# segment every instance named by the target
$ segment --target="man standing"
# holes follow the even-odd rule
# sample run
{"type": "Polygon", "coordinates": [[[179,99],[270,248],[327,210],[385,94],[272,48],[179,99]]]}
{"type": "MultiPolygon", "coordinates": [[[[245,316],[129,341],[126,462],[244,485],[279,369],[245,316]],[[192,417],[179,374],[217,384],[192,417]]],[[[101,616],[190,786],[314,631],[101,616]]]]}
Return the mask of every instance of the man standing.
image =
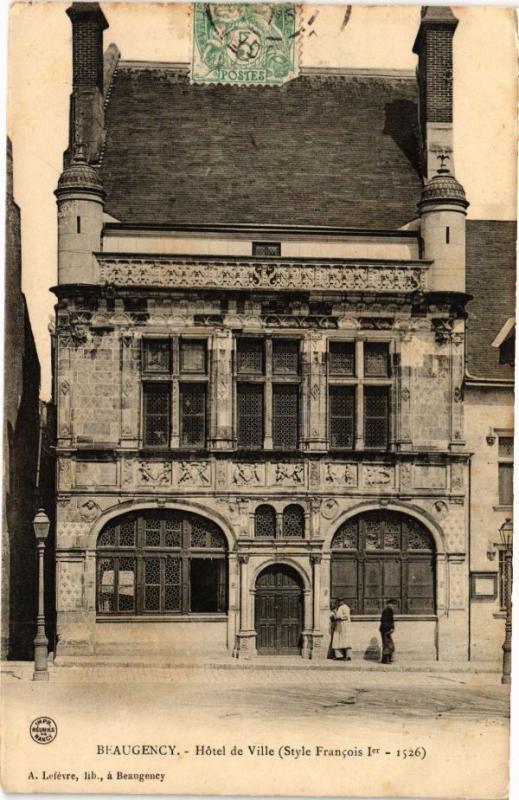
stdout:
{"type": "Polygon", "coordinates": [[[338,606],[332,614],[332,618],[334,622],[334,626],[332,640],[332,648],[334,651],[335,659],[351,661],[351,658],[348,652],[351,646],[349,641],[350,613],[350,609],[345,599],[340,599],[338,606]]]}
{"type": "Polygon", "coordinates": [[[392,636],[394,629],[394,621],[393,600],[389,599],[381,614],[380,625],[379,629],[381,634],[382,642],[382,664],[388,664],[392,663],[395,648],[392,636]]]}

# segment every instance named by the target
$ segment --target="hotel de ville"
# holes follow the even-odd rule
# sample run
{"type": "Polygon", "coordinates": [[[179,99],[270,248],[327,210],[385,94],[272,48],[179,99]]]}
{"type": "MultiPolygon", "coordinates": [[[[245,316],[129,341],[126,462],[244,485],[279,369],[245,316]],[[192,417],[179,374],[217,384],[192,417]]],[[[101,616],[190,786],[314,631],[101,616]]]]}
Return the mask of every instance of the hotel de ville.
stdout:
{"type": "Polygon", "coordinates": [[[415,34],[416,71],[303,68],[282,86],[236,86],[192,82],[188,64],[126,61],[116,46],[103,41],[109,22],[98,3],[82,2],[70,6],[73,60],[69,142],[57,188],[58,272],[53,350],[57,433],[56,574],[57,658],[104,654],[194,655],[253,659],[266,655],[326,659],[330,649],[330,613],[341,598],[350,606],[353,658],[376,657],[380,613],[389,597],[395,601],[397,657],[443,661],[498,660],[504,629],[504,561],[498,531],[512,514],[514,223],[467,219],[470,200],[456,176],[453,134],[457,74],[453,51],[458,20],[448,7],[424,7],[415,34]]]}

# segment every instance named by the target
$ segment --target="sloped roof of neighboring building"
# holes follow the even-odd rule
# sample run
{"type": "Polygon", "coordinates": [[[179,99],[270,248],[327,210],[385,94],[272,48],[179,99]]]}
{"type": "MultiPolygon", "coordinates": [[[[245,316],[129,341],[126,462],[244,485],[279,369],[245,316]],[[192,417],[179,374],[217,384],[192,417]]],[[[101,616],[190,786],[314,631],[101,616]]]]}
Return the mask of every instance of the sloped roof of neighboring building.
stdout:
{"type": "Polygon", "coordinates": [[[499,365],[499,350],[491,346],[497,335],[508,318],[515,315],[516,244],[516,221],[467,220],[467,292],[475,298],[468,303],[467,340],[467,371],[471,376],[481,378],[513,378],[513,371],[509,365],[499,365]]]}
{"type": "Polygon", "coordinates": [[[107,196],[106,211],[123,223],[269,223],[395,229],[414,219],[421,189],[417,119],[417,89],[415,79],[408,76],[343,72],[305,74],[279,88],[191,85],[184,67],[120,61],[111,86],[106,112],[106,143],[100,169],[107,196]]]}

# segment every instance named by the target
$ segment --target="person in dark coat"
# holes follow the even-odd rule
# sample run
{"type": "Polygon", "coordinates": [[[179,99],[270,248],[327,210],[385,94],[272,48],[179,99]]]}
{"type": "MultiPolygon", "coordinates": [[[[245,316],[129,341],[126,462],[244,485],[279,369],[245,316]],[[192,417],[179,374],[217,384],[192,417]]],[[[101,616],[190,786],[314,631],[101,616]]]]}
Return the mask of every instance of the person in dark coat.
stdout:
{"type": "Polygon", "coordinates": [[[392,634],[394,630],[394,619],[393,600],[388,600],[381,614],[380,625],[379,629],[381,634],[382,642],[382,664],[388,664],[392,663],[395,649],[394,643],[392,638],[392,634]]]}

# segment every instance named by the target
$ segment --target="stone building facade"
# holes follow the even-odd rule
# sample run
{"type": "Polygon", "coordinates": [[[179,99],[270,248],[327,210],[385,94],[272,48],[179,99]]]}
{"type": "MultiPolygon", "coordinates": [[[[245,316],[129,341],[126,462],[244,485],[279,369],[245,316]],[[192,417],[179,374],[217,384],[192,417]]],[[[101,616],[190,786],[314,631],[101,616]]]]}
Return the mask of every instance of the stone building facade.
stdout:
{"type": "Polygon", "coordinates": [[[368,657],[377,651],[379,610],[390,595],[397,602],[397,650],[414,658],[463,660],[469,657],[469,461],[464,418],[466,295],[465,255],[467,199],[452,170],[452,43],[457,21],[448,8],[424,10],[414,49],[419,58],[418,84],[414,73],[306,70],[283,88],[191,85],[185,65],[124,62],[113,44],[103,56],[102,35],[108,23],[97,3],[74,3],[69,11],[73,34],[73,85],[70,142],[58,188],[58,264],[55,385],[57,408],[57,655],[118,652],[210,653],[241,657],[280,653],[325,658],[330,642],[330,608],[341,597],[352,607],[353,651],[368,657]]]}

